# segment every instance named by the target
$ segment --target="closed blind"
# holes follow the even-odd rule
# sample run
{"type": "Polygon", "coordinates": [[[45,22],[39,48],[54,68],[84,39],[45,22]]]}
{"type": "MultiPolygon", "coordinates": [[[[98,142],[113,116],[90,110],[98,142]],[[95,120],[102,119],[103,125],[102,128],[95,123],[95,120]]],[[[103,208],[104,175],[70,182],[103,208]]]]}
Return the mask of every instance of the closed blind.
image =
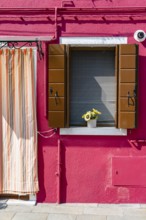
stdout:
{"type": "Polygon", "coordinates": [[[85,112],[95,108],[102,112],[102,113],[99,117],[98,121],[102,124],[113,124],[115,120],[116,102],[116,91],[115,68],[115,51],[108,51],[104,50],[100,51],[95,51],[83,50],[78,51],[71,51],[70,70],[70,95],[71,93],[70,100],[70,125],[82,125],[86,124],[82,116],[85,112]]]}

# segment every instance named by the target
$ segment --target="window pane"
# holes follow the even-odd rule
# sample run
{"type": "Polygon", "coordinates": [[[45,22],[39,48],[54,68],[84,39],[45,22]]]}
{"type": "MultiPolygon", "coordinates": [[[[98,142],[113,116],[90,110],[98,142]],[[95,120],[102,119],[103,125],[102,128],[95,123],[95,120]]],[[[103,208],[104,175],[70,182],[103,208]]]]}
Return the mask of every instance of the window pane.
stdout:
{"type": "Polygon", "coordinates": [[[87,111],[92,110],[90,109],[95,108],[102,112],[102,113],[99,117],[98,121],[102,124],[113,124],[115,120],[116,98],[116,91],[115,68],[115,52],[110,50],[102,50],[98,51],[92,50],[91,51],[87,50],[71,50],[70,71],[70,95],[71,93],[70,100],[70,125],[76,125],[85,124],[85,123],[81,116],[87,111]]]}

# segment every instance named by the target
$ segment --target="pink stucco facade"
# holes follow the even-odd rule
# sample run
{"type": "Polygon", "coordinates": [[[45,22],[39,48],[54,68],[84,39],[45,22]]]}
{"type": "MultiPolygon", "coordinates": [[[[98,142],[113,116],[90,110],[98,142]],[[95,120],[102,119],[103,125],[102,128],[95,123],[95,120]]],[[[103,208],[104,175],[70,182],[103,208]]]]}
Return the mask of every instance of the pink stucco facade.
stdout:
{"type": "MultiPolygon", "coordinates": [[[[61,165],[60,196],[60,202],[103,203],[146,203],[146,187],[145,183],[142,184],[137,181],[135,185],[119,185],[117,186],[113,184],[112,161],[113,157],[122,157],[134,158],[139,165],[142,164],[140,168],[141,172],[145,173],[146,169],[139,159],[146,157],[146,100],[145,96],[146,92],[146,40],[142,43],[139,43],[138,96],[138,128],[129,130],[127,136],[59,136],[59,133],[48,139],[38,136],[38,162],[39,182],[40,190],[37,196],[37,201],[40,202],[54,203],[58,201],[58,175],[56,175],[58,167],[58,139],[61,139],[61,165]],[[130,145],[129,140],[135,140],[135,144],[130,145]]],[[[50,15],[41,11],[37,13],[19,10],[14,12],[1,10],[4,8],[46,8],[60,8],[66,4],[72,4],[74,8],[104,8],[125,7],[126,10],[131,7],[146,7],[146,0],[121,0],[86,0],[62,1],[58,0],[42,1],[35,0],[31,1],[17,0],[0,0],[0,35],[16,36],[51,36],[55,35],[54,14],[50,15]]],[[[137,43],[133,37],[134,32],[139,29],[146,31],[146,13],[136,12],[132,18],[130,16],[121,16],[110,14],[109,18],[103,19],[102,16],[93,17],[89,16],[89,18],[79,16],[75,18],[73,13],[70,17],[58,14],[58,34],[56,42],[58,44],[60,36],[95,36],[99,37],[106,36],[124,36],[128,38],[128,43],[137,43]]],[[[47,61],[37,59],[37,108],[38,130],[41,131],[49,130],[46,114],[46,75],[47,69],[46,65],[47,61]]],[[[127,171],[130,179],[131,173],[135,172],[127,162],[127,171]]],[[[43,42],[43,48],[45,51],[45,45],[43,42]]],[[[136,174],[135,179],[139,178],[136,174]]]]}

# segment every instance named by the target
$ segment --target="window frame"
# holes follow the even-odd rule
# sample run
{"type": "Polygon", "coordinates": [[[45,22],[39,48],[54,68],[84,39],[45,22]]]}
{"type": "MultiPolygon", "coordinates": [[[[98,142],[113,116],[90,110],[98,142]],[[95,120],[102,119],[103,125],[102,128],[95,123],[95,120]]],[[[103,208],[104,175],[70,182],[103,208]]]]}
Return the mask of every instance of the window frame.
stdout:
{"type": "MultiPolygon", "coordinates": [[[[67,93],[66,91],[67,97],[67,127],[83,127],[82,125],[76,126],[71,125],[70,122],[70,111],[71,113],[70,106],[70,87],[71,83],[70,76],[70,69],[71,55],[71,51],[79,51],[83,50],[96,51],[100,51],[107,50],[105,51],[111,50],[109,51],[114,51],[115,56],[115,60],[114,65],[115,65],[114,72],[116,83],[116,96],[117,97],[117,48],[116,45],[105,45],[101,46],[95,45],[67,45],[67,57],[66,55],[67,63],[67,68],[66,72],[67,78],[67,93]]],[[[112,125],[108,124],[103,122],[103,123],[98,126],[102,127],[109,127],[116,128],[117,116],[116,110],[117,108],[117,98],[116,97],[116,99],[115,108],[115,113],[114,124],[112,125]]]]}
{"type": "MultiPolygon", "coordinates": [[[[101,46],[95,45],[66,45],[66,58],[67,56],[66,65],[67,65],[66,72],[66,76],[67,88],[66,92],[67,98],[66,96],[67,103],[67,107],[66,111],[67,113],[67,117],[66,128],[60,128],[59,132],[61,136],[62,135],[89,135],[95,136],[99,135],[104,136],[102,135],[113,136],[127,136],[127,129],[122,129],[116,128],[117,114],[115,114],[115,126],[104,126],[93,128],[84,127],[80,126],[70,126],[70,83],[70,54],[71,50],[95,50],[114,50],[115,54],[115,73],[116,81],[117,81],[117,69],[118,64],[117,59],[117,53],[118,53],[116,45],[99,45],[101,46]]],[[[118,103],[116,99],[116,109],[117,107],[117,103],[118,103]]],[[[116,89],[116,98],[117,96],[117,88],[116,89]]],[[[116,82],[116,87],[117,87],[117,83],[116,82]]]]}

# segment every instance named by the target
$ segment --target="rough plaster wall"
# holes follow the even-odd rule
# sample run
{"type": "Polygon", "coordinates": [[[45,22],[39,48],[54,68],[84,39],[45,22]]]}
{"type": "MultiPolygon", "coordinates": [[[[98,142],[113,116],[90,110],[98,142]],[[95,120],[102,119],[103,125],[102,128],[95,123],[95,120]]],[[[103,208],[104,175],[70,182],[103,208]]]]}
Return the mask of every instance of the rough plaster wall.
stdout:
{"type": "MultiPolygon", "coordinates": [[[[146,156],[146,143],[137,144],[137,147],[132,147],[127,140],[134,139],[146,139],[146,113],[146,104],[145,100],[146,88],[146,76],[145,72],[146,54],[146,43],[139,43],[139,92],[138,96],[139,100],[139,109],[138,128],[128,132],[128,137],[95,137],[87,136],[61,137],[62,143],[61,149],[62,165],[61,190],[61,202],[100,202],[105,203],[132,202],[146,202],[146,189],[141,187],[117,187],[112,185],[112,165],[111,161],[113,156],[128,156],[133,157],[146,156]]],[[[146,30],[146,22],[145,18],[141,18],[134,21],[127,19],[112,19],[112,16],[107,22],[100,19],[82,19],[79,17],[77,21],[72,17],[70,21],[66,19],[59,21],[59,36],[128,36],[128,43],[136,43],[133,38],[133,33],[138,29],[146,30]]],[[[58,133],[53,138],[45,139],[38,137],[38,153],[39,169],[40,191],[38,194],[38,202],[57,202],[57,178],[55,174],[57,169],[57,147],[58,133]]],[[[54,18],[50,22],[44,15],[28,17],[21,20],[21,14],[14,17],[0,15],[0,35],[53,35],[55,30],[54,25],[54,18]]],[[[44,83],[45,85],[44,77],[45,73],[44,60],[38,60],[37,77],[37,106],[38,128],[41,131],[48,130],[48,122],[45,116],[44,83]]],[[[139,6],[146,5],[145,0],[138,1],[136,0],[105,0],[89,1],[91,0],[81,1],[78,0],[74,1],[74,7],[92,7],[139,6]]],[[[0,7],[61,7],[61,1],[43,0],[45,1],[34,1],[14,0],[12,1],[0,0],[0,7]]],[[[142,173],[146,169],[142,167],[142,173]]]]}

